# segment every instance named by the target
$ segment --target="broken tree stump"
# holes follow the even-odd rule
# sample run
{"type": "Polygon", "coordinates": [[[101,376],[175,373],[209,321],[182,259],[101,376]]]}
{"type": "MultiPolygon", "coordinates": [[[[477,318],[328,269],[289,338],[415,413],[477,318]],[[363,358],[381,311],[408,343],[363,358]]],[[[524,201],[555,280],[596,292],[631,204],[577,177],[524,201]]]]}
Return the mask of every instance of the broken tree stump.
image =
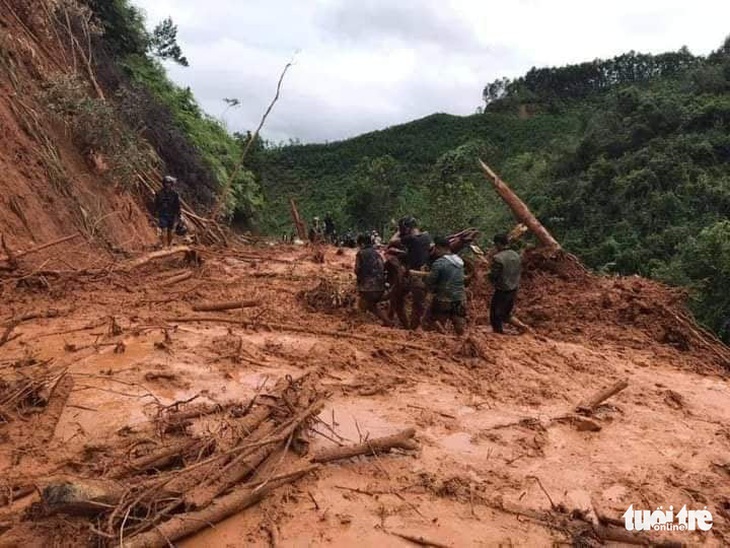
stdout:
{"type": "Polygon", "coordinates": [[[598,406],[606,400],[623,390],[628,386],[628,380],[622,380],[599,392],[583,403],[579,404],[576,408],[576,412],[587,414],[592,414],[598,406]]]}
{"type": "Polygon", "coordinates": [[[557,250],[561,249],[560,245],[543,225],[539,221],[530,210],[529,208],[489,166],[480,159],[479,163],[485,174],[492,184],[497,192],[509,207],[517,219],[528,227],[544,246],[557,250]]]}
{"type": "Polygon", "coordinates": [[[125,490],[122,486],[112,482],[77,478],[61,478],[46,485],[42,491],[41,496],[45,509],[49,515],[60,513],[78,516],[92,516],[111,509],[120,502],[125,490]]]}
{"type": "Polygon", "coordinates": [[[221,311],[239,309],[255,307],[260,305],[262,301],[253,299],[255,300],[245,300],[214,303],[201,303],[193,306],[193,311],[199,312],[206,311],[221,311]]]}
{"type": "Polygon", "coordinates": [[[415,429],[409,428],[397,434],[389,436],[369,440],[357,445],[346,447],[341,447],[323,450],[312,457],[311,461],[315,463],[326,463],[334,461],[347,459],[358,456],[384,453],[388,452],[392,449],[417,450],[419,446],[412,438],[415,436],[415,429]]]}

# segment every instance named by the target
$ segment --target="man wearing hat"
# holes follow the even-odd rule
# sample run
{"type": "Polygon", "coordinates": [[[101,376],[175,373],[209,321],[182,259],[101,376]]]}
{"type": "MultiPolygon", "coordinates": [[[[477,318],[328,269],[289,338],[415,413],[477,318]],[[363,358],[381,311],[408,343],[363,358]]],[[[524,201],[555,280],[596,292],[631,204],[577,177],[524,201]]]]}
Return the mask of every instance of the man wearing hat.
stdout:
{"type": "Polygon", "coordinates": [[[163,246],[172,246],[173,232],[180,217],[181,208],[179,195],[173,188],[176,181],[175,177],[165,176],[162,183],[162,189],[158,191],[155,197],[155,209],[158,217],[159,225],[161,232],[161,241],[163,246]]]}

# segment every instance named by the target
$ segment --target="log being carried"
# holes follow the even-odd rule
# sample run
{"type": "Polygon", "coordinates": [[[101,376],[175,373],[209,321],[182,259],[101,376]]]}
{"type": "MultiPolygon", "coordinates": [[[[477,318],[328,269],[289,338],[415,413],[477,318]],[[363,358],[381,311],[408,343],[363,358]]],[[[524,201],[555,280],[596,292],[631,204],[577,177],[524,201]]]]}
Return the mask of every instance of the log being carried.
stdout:
{"type": "Polygon", "coordinates": [[[492,184],[497,192],[509,207],[517,219],[529,228],[543,245],[556,251],[561,249],[560,245],[532,213],[528,207],[490,167],[480,159],[479,163],[485,174],[492,184]]]}

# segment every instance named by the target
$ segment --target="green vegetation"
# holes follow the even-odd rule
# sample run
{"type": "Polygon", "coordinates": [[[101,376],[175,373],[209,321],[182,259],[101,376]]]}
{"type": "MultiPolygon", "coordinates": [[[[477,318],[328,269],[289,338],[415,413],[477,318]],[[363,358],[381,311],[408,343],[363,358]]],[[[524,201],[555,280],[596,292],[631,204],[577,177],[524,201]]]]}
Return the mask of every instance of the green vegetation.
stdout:
{"type": "Polygon", "coordinates": [[[579,117],[546,115],[522,120],[511,114],[491,114],[466,117],[436,114],[417,121],[335,143],[277,147],[258,152],[249,164],[259,175],[266,199],[263,228],[273,233],[289,229],[288,198],[296,197],[303,215],[308,218],[331,211],[339,227],[378,228],[408,211],[414,211],[425,224],[444,230],[455,228],[468,218],[495,219],[494,199],[477,167],[476,152],[499,167],[505,159],[525,152],[538,150],[564,135],[577,133],[580,125],[579,117]],[[440,213],[436,204],[444,202],[446,188],[454,193],[460,217],[440,213]]]}
{"type": "Polygon", "coordinates": [[[730,40],[708,57],[695,57],[686,50],[655,56],[631,53],[612,59],[559,68],[535,69],[516,81],[499,80],[485,86],[485,113],[465,118],[438,114],[417,121],[332,144],[288,146],[257,152],[254,165],[266,197],[266,227],[273,232],[289,229],[287,198],[296,197],[306,217],[332,212],[341,228],[379,228],[406,212],[416,215],[431,232],[446,232],[472,224],[487,234],[510,228],[513,222],[476,167],[476,157],[481,156],[507,180],[562,243],[592,267],[605,273],[640,274],[690,288],[693,308],[699,320],[730,342],[730,182],[730,40]]]}
{"type": "Polygon", "coordinates": [[[87,82],[75,76],[61,75],[51,81],[42,98],[48,109],[60,118],[71,130],[76,146],[87,155],[98,153],[102,154],[112,179],[130,189],[136,185],[138,172],[144,172],[155,167],[155,159],[148,146],[137,138],[136,134],[120,121],[118,107],[113,103],[94,97],[87,82]]]}
{"type": "MultiPolygon", "coordinates": [[[[104,34],[95,41],[98,78],[106,90],[116,97],[123,118],[130,127],[141,128],[141,133],[153,146],[165,165],[165,170],[178,178],[183,186],[183,195],[200,206],[209,207],[214,203],[219,190],[232,174],[233,168],[241,153],[241,141],[230,134],[221,123],[203,112],[195,100],[190,89],[177,86],[169,80],[161,61],[168,60],[187,66],[188,62],[177,43],[177,28],[169,18],[158,24],[152,32],[146,31],[142,14],[126,0],[89,0],[89,6],[101,24],[104,34]]],[[[250,171],[240,170],[232,184],[233,190],[226,205],[226,211],[240,226],[248,228],[255,222],[262,200],[255,178],[250,171]]]]}

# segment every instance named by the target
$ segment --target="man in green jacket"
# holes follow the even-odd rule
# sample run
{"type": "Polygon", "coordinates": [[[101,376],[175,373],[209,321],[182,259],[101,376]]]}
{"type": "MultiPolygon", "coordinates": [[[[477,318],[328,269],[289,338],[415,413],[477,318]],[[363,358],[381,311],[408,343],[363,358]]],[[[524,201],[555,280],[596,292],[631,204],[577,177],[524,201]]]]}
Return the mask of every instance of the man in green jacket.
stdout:
{"type": "Polygon", "coordinates": [[[450,319],[458,336],[463,335],[466,327],[466,296],[464,282],[464,261],[457,255],[452,253],[447,238],[440,237],[435,239],[435,254],[436,258],[426,279],[427,287],[434,295],[431,307],[431,318],[443,327],[450,319]]]}
{"type": "Polygon", "coordinates": [[[494,237],[494,242],[498,252],[493,258],[489,277],[494,287],[494,294],[491,302],[490,313],[490,322],[495,333],[504,334],[503,324],[511,319],[516,297],[520,282],[521,272],[521,257],[517,252],[509,248],[509,241],[507,235],[499,234],[494,237]]]}

